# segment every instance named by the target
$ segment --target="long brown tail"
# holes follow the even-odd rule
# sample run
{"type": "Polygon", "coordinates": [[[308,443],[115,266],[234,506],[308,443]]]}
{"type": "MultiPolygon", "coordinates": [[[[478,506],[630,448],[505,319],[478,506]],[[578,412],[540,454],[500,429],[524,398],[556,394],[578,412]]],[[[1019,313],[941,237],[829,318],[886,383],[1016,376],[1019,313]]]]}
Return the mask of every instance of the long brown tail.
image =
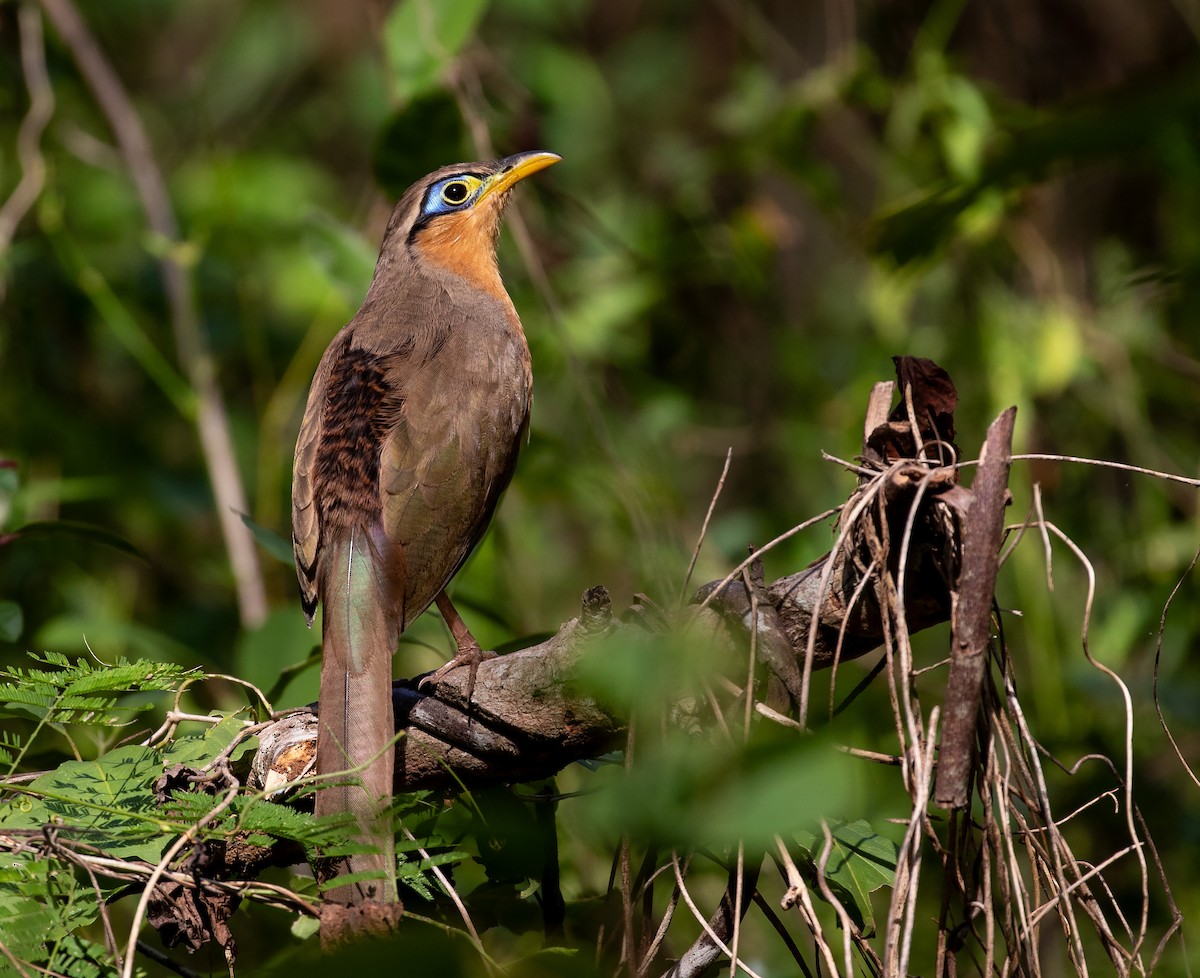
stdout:
{"type": "Polygon", "coordinates": [[[356,842],[371,851],[349,856],[339,875],[362,873],[371,877],[328,889],[326,897],[340,903],[358,903],[370,899],[388,901],[396,900],[394,838],[388,811],[392,796],[394,763],[394,724],[391,694],[391,660],[397,637],[374,551],[362,532],[355,532],[346,541],[332,542],[323,567],[323,653],[318,711],[317,773],[325,778],[347,771],[316,793],[316,815],[352,812],[359,822],[356,842]]]}

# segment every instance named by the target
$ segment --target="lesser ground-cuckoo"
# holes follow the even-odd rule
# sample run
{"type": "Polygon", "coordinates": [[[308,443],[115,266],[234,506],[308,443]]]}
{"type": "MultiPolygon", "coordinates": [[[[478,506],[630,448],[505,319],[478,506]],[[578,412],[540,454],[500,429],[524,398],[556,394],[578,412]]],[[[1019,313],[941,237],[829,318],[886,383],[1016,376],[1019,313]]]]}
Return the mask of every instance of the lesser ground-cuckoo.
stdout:
{"type": "Polygon", "coordinates": [[[555,154],[531,151],[492,162],[452,165],[432,173],[407,190],[391,215],[371,285],[359,312],[334,338],[316,370],[294,455],[293,543],[304,610],[311,625],[318,603],[324,606],[316,772],[322,776],[349,770],[353,775],[317,792],[316,813],[354,812],[361,842],[376,851],[349,859],[348,870],[378,877],[330,892],[340,902],[395,898],[393,842],[387,811],[393,784],[391,661],[400,633],[435,600],[457,643],[457,655],[431,679],[467,662],[473,668],[483,654],[444,591],[480,539],[512,474],[527,427],[531,400],[530,355],[520,321],[498,273],[495,246],[502,212],[517,181],[558,161],[555,154]]]}

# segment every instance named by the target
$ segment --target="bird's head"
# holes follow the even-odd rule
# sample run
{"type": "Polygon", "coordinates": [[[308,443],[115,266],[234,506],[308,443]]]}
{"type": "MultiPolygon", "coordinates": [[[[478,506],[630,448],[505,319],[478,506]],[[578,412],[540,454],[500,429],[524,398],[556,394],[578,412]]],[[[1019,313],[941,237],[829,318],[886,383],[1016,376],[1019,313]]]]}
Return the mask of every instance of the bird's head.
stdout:
{"type": "Polygon", "coordinates": [[[514,155],[490,162],[453,164],[435,171],[410,187],[397,205],[388,227],[381,262],[387,260],[391,249],[402,246],[410,260],[452,272],[491,290],[500,288],[495,262],[495,245],[501,218],[513,188],[526,177],[558,162],[562,158],[550,152],[534,151],[514,155]]]}

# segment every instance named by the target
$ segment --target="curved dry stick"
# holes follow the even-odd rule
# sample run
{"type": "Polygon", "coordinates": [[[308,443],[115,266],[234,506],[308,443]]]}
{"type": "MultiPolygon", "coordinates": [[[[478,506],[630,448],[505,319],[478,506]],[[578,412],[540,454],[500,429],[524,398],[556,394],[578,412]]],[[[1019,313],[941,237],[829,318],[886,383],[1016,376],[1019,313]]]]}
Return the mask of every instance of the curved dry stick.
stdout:
{"type": "MultiPolygon", "coordinates": [[[[759,596],[762,586],[761,565],[754,565],[757,571],[756,580],[752,582],[749,569],[743,570],[743,582],[750,596],[751,625],[748,649],[747,681],[745,691],[745,697],[743,740],[748,742],[752,733],[751,723],[754,710],[754,696],[755,674],[758,655],[759,617],[759,596]]],[[[743,851],[739,843],[739,854],[743,851]]]]}
{"type": "Polygon", "coordinates": [[[1034,926],[1060,903],[1064,903],[1069,894],[1083,885],[1091,878],[1100,875],[1103,870],[1132,851],[1141,849],[1143,843],[1139,841],[1117,851],[1079,876],[1063,890],[1035,909],[1030,916],[1030,925],[1034,926]]]}
{"type": "MultiPolygon", "coordinates": [[[[455,906],[467,930],[469,937],[481,959],[488,974],[493,975],[497,974],[495,964],[486,951],[477,930],[465,905],[456,889],[438,865],[434,864],[427,850],[418,845],[417,850],[421,857],[431,863],[431,871],[455,906]]],[[[410,841],[417,842],[416,838],[407,826],[401,825],[401,830],[410,841]]]]}
{"type": "MultiPolygon", "coordinates": [[[[738,908],[743,907],[744,890],[745,848],[744,841],[739,840],[737,854],[733,907],[738,908]]],[[[732,916],[731,954],[729,972],[730,978],[736,978],[738,963],[738,954],[740,941],[742,916],[740,912],[736,912],[732,916]]],[[[747,736],[749,733],[749,714],[747,720],[747,736]]],[[[751,694],[747,699],[753,699],[751,694]]],[[[752,685],[747,688],[752,690],[752,685]]]]}
{"type": "MultiPolygon", "coordinates": [[[[664,938],[672,920],[680,898],[680,891],[677,886],[672,889],[672,895],[664,912],[658,928],[652,940],[644,953],[642,962],[638,965],[636,973],[639,978],[646,974],[664,938]]],[[[668,867],[662,867],[663,871],[668,867]]]]}
{"type": "MultiPolygon", "coordinates": [[[[74,843],[77,849],[56,838],[52,845],[43,845],[38,851],[54,855],[87,871],[95,869],[108,878],[132,882],[147,880],[158,868],[145,863],[92,854],[103,850],[81,843],[74,843]]],[[[254,880],[244,881],[230,881],[206,878],[203,884],[217,890],[261,903],[265,906],[314,917],[319,916],[318,901],[314,898],[303,896],[281,885],[254,880]]],[[[165,870],[158,877],[187,886],[196,887],[196,881],[193,873],[165,870]]],[[[0,851],[18,851],[16,847],[7,843],[0,844],[0,851]]]]}
{"type": "Polygon", "coordinates": [[[162,725],[141,742],[141,746],[153,746],[161,740],[165,740],[172,736],[179,723],[187,720],[212,724],[222,723],[225,717],[194,714],[181,710],[182,697],[192,684],[206,679],[208,675],[196,669],[184,676],[175,692],[172,708],[166,712],[162,725]]]}
{"type": "MultiPolygon", "coordinates": [[[[827,594],[835,561],[832,557],[841,552],[854,525],[871,501],[881,494],[886,479],[902,465],[898,462],[884,472],[878,473],[873,483],[862,493],[846,519],[842,520],[837,537],[823,568],[817,591],[817,595],[810,618],[801,688],[801,701],[798,707],[798,717],[801,724],[807,726],[808,701],[820,608],[827,594]]],[[[840,512],[845,505],[821,515],[821,519],[833,512],[840,512]]],[[[815,521],[810,520],[800,526],[806,528],[815,521]]]]}
{"type": "MultiPolygon", "coordinates": [[[[751,978],[762,978],[756,972],[734,955],[732,950],[718,935],[711,924],[701,913],[693,900],[682,876],[677,853],[672,850],[672,862],[677,886],[683,899],[709,939],[721,951],[731,958],[734,963],[751,978]]],[[[691,975],[690,971],[683,971],[686,954],[667,975],[674,976],[691,975]]],[[[740,913],[742,908],[732,907],[730,916],[737,917],[740,913]]],[[[691,951],[697,947],[693,944],[691,951]]]]}
{"type": "Polygon", "coordinates": [[[123,961],[109,913],[109,908],[93,867],[84,865],[84,869],[88,877],[97,900],[97,906],[99,910],[106,948],[113,958],[118,970],[123,969],[123,961]]]}
{"type": "MultiPolygon", "coordinates": [[[[1182,932],[1183,914],[1175,900],[1169,884],[1163,864],[1144,819],[1139,810],[1138,819],[1145,835],[1145,842],[1158,872],[1172,917],[1172,923],[1160,940],[1151,959],[1147,974],[1153,974],[1157,967],[1158,962],[1167,945],[1176,932],[1180,932],[1180,943],[1184,944],[1182,932]]],[[[1188,960],[1185,947],[1184,959],[1188,960]]]]}
{"type": "Polygon", "coordinates": [[[894,629],[901,653],[901,686],[910,739],[914,745],[920,743],[922,732],[919,713],[912,709],[913,694],[911,685],[914,674],[910,632],[907,620],[907,607],[904,598],[906,586],[909,554],[911,550],[912,535],[920,503],[929,487],[937,470],[932,468],[923,475],[906,516],[905,526],[901,539],[901,548],[897,563],[897,572],[894,586],[885,579],[885,584],[896,596],[894,607],[896,618],[894,629]]]}
{"type": "Polygon", "coordinates": [[[141,120],[124,86],[71,0],[38,0],[74,58],[82,76],[109,123],[128,168],[151,231],[162,239],[162,252],[158,262],[167,298],[178,358],[194,390],[197,406],[195,419],[214,495],[217,515],[234,575],[240,618],[245,627],[260,625],[267,615],[267,598],[255,543],[240,515],[249,511],[236,460],[228,418],[216,377],[215,361],[202,330],[190,269],[178,255],[181,238],[166,186],[141,120]]]}
{"type": "MultiPolygon", "coordinates": [[[[41,137],[53,114],[55,103],[54,92],[47,72],[41,18],[33,3],[22,3],[18,11],[21,65],[30,101],[29,109],[18,130],[17,155],[22,172],[19,182],[0,209],[0,254],[8,249],[19,224],[38,198],[45,183],[46,164],[40,149],[41,137]]],[[[4,282],[0,278],[0,299],[4,292],[4,282]]]]}
{"type": "Polygon", "coordinates": [[[696,614],[708,607],[716,597],[748,567],[778,545],[809,528],[820,523],[837,514],[843,509],[845,505],[838,505],[796,525],[755,550],[714,586],[702,601],[695,608],[696,614]]]}
{"type": "Polygon", "coordinates": [[[1052,546],[1046,526],[1046,520],[1043,507],[1041,487],[1039,483],[1033,483],[1033,503],[1037,517],[1037,524],[1040,537],[1042,541],[1044,557],[1046,565],[1047,585],[1048,592],[1053,593],[1054,589],[1052,546]]]}
{"type": "Polygon", "coordinates": [[[915,902],[920,870],[921,838],[932,777],[933,751],[936,739],[938,708],[934,706],[930,713],[927,738],[923,753],[919,744],[912,745],[910,766],[914,768],[910,792],[913,804],[908,825],[901,846],[886,924],[884,955],[884,973],[889,976],[906,974],[916,910],[915,902]]]}
{"type": "MultiPolygon", "coordinates": [[[[861,567],[859,579],[846,606],[846,612],[839,625],[833,658],[830,664],[829,715],[831,719],[841,710],[845,708],[852,699],[845,700],[840,706],[835,707],[836,689],[836,682],[849,621],[852,613],[857,607],[872,580],[872,575],[878,571],[879,566],[877,558],[873,557],[870,563],[865,568],[861,567]]],[[[873,672],[866,679],[873,680],[877,672],[873,672]]],[[[855,691],[851,692],[850,697],[857,696],[858,686],[855,691]]],[[[865,689],[865,684],[860,687],[865,689]]]]}
{"type": "MultiPolygon", "coordinates": [[[[1013,454],[1012,461],[1055,461],[1089,465],[1146,475],[1200,489],[1200,480],[1162,471],[1126,463],[1064,455],[1040,453],[1013,454]]],[[[961,463],[963,465],[977,464],[978,460],[961,463]]]]}
{"type": "MultiPolygon", "coordinates": [[[[1026,846],[1032,857],[1031,870],[1036,873],[1039,859],[1046,867],[1058,894],[1072,887],[1067,881],[1067,869],[1078,882],[1081,865],[1062,835],[1052,814],[1048,788],[1040,756],[1045,751],[1033,737],[1014,686],[1011,671],[1005,670],[1005,684],[1007,708],[1016,724],[1017,733],[1028,752],[1027,760],[1018,749],[1014,760],[1004,738],[997,738],[1010,771],[1015,769],[1020,776],[1022,791],[1012,787],[1006,778],[1002,797],[1015,796],[1022,807],[1039,814],[1044,823],[1037,832],[1026,824],[1018,812],[1012,811],[1011,816],[1018,821],[1026,846]],[[1044,847],[1039,845],[1038,839],[1044,833],[1046,840],[1044,847]]],[[[1032,960],[1036,960],[1039,943],[1036,935],[1037,925],[1024,905],[1024,896],[1016,856],[1009,836],[1009,863],[1013,876],[1013,887],[1019,907],[1018,927],[1028,932],[1026,943],[1032,960]]],[[[1070,938],[1070,952],[1078,967],[1087,970],[1074,901],[1064,901],[1059,905],[1063,928],[1070,938]]],[[[1116,942],[1102,914],[1093,907],[1095,901],[1086,888],[1084,909],[1111,957],[1117,951],[1128,957],[1128,952],[1116,942]]],[[[1048,757],[1072,776],[1087,759],[1099,760],[1120,780],[1115,764],[1102,755],[1088,755],[1067,768],[1047,753],[1048,757]]],[[[1000,811],[1007,832],[1008,806],[1002,804],[1000,811]]],[[[1122,963],[1113,959],[1122,975],[1128,972],[1122,963]]]]}
{"type": "MultiPolygon", "coordinates": [[[[1031,961],[1037,961],[1037,942],[1032,932],[1028,910],[1026,906],[1026,894],[1022,878],[1010,821],[1009,795],[1012,790],[1011,783],[1014,764],[1007,741],[1003,737],[996,742],[1004,761],[1003,772],[998,788],[997,810],[999,822],[997,829],[1002,838],[1007,858],[1002,860],[1003,868],[1007,870],[1010,885],[1011,903],[1015,904],[1015,913],[1010,915],[1015,918],[1018,931],[1023,936],[1031,961]]],[[[1007,692],[1015,696],[1015,690],[1010,684],[1007,692]]],[[[1072,927],[1074,933],[1078,928],[1072,927]]]]}
{"type": "Polygon", "coordinates": [[[1188,566],[1174,586],[1163,607],[1156,639],[1153,673],[1153,700],[1157,716],[1174,752],[1190,779],[1200,788],[1200,780],[1185,759],[1180,748],[1165,719],[1159,697],[1159,672],[1163,639],[1168,611],[1179,591],[1200,560],[1200,547],[1194,554],[1188,566]]]}
{"type": "Polygon", "coordinates": [[[249,681],[230,674],[220,673],[206,673],[205,678],[210,680],[215,679],[224,680],[249,690],[256,694],[267,715],[274,716],[276,712],[271,702],[258,686],[249,681]]]}
{"type": "Polygon", "coordinates": [[[1085,567],[1088,578],[1088,588],[1084,618],[1081,630],[1081,643],[1085,656],[1091,665],[1108,676],[1118,686],[1125,705],[1125,769],[1124,774],[1125,816],[1130,838],[1139,863],[1141,876],[1142,902],[1138,934],[1130,954],[1135,957],[1146,936],[1148,925],[1149,897],[1149,872],[1140,838],[1134,820],[1133,780],[1134,768],[1133,743],[1133,725],[1134,721],[1132,697],[1127,686],[1116,672],[1096,659],[1091,653],[1088,636],[1090,616],[1094,601],[1096,584],[1094,567],[1076,543],[1053,523],[1046,523],[1047,529],[1054,533],[1068,546],[1085,567]]]}
{"type": "Polygon", "coordinates": [[[690,560],[680,594],[680,602],[686,600],[688,587],[706,536],[711,519],[725,483],[731,464],[733,449],[731,445],[727,451],[722,471],[712,496],[702,524],[701,529],[690,560]]]}
{"type": "MultiPolygon", "coordinates": [[[[983,943],[985,960],[981,974],[992,975],[994,966],[996,931],[995,909],[993,895],[993,853],[998,853],[998,831],[992,812],[992,799],[989,791],[981,791],[980,796],[983,819],[983,828],[980,848],[981,878],[979,892],[983,894],[980,900],[984,919],[983,943]]],[[[985,784],[991,784],[996,770],[996,753],[993,749],[988,755],[984,776],[985,784]]]]}
{"type": "Polygon", "coordinates": [[[838,970],[832,949],[825,937],[820,921],[816,914],[807,886],[802,875],[792,859],[782,838],[777,835],[774,840],[778,851],[788,889],[781,902],[783,909],[788,909],[794,905],[799,907],[800,913],[813,938],[814,942],[824,959],[830,975],[837,975],[838,970]]]}
{"type": "Polygon", "coordinates": [[[844,975],[848,978],[853,977],[852,958],[852,939],[857,929],[841,901],[836,897],[828,883],[827,876],[828,859],[833,849],[833,837],[827,821],[823,817],[819,822],[824,837],[821,852],[816,862],[816,875],[818,886],[824,899],[833,907],[839,920],[843,935],[844,975]]]}

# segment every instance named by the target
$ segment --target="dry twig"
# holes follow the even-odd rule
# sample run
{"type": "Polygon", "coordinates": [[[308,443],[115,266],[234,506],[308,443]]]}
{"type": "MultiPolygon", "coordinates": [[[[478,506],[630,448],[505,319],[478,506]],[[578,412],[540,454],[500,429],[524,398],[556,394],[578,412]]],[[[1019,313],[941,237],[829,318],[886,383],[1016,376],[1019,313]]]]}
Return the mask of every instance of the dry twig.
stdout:
{"type": "Polygon", "coordinates": [[[160,240],[159,268],[167,296],[178,361],[186,373],[196,398],[196,423],[214,494],[218,518],[236,583],[238,604],[242,625],[253,628],[267,618],[267,599],[254,539],[240,516],[250,512],[236,461],[230,425],[216,376],[216,364],[204,334],[195,295],[190,262],[184,256],[183,242],[162,174],[139,115],[127,91],[72,0],[38,0],[70,52],[111,127],[151,229],[160,240]]]}

